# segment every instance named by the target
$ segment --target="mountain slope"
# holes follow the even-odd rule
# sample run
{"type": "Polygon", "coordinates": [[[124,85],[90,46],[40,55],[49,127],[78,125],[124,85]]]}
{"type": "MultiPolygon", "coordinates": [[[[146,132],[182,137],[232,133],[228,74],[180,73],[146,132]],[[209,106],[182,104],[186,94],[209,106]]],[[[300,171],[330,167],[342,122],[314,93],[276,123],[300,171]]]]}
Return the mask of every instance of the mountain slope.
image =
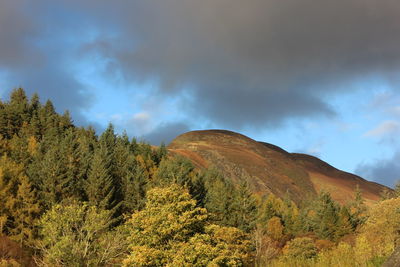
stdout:
{"type": "Polygon", "coordinates": [[[358,176],[338,170],[330,165],[315,157],[303,154],[289,153],[277,146],[270,144],[256,141],[238,133],[222,130],[208,130],[204,131],[192,131],[179,136],[167,147],[170,151],[188,158],[198,167],[215,167],[235,182],[247,181],[254,192],[259,194],[272,193],[280,197],[289,194],[296,203],[310,196],[314,196],[322,190],[329,191],[334,199],[342,203],[350,201],[354,198],[354,192],[358,184],[367,203],[371,203],[379,199],[379,194],[385,187],[376,183],[370,182],[358,176]]]}

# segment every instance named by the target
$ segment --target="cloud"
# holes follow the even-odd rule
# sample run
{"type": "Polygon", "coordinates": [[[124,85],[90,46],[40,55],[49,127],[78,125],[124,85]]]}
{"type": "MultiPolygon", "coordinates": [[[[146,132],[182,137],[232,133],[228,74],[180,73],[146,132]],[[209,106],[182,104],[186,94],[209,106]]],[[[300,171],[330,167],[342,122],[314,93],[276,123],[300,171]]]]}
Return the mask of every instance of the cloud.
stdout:
{"type": "Polygon", "coordinates": [[[355,173],[361,176],[366,178],[388,186],[393,187],[397,181],[400,181],[400,151],[397,151],[392,158],[386,159],[382,159],[372,163],[359,164],[356,169],[355,173]]]}
{"type": "Polygon", "coordinates": [[[392,120],[386,120],[388,121],[384,121],[378,125],[378,126],[373,129],[370,130],[363,135],[366,137],[371,137],[378,138],[382,141],[391,143],[395,142],[397,138],[400,133],[400,124],[398,121],[392,120]]]}
{"type": "Polygon", "coordinates": [[[163,142],[166,144],[170,143],[173,139],[179,135],[189,131],[189,126],[182,122],[178,122],[176,123],[163,123],[159,125],[149,133],[142,136],[143,140],[144,140],[154,145],[159,145],[163,142]]]}
{"type": "Polygon", "coordinates": [[[107,54],[121,70],[125,78],[136,81],[155,79],[160,83],[160,93],[168,95],[180,94],[184,91],[193,97],[185,112],[213,121],[217,124],[234,128],[275,126],[285,119],[315,116],[331,116],[336,113],[327,100],[330,95],[347,91],[352,82],[373,75],[381,76],[393,82],[400,65],[400,37],[398,33],[400,3],[395,1],[376,1],[340,0],[335,2],[306,0],[296,1],[272,0],[268,1],[252,0],[244,2],[239,0],[210,0],[198,1],[166,0],[161,3],[157,1],[131,1],[118,9],[119,21],[123,34],[119,42],[108,45],[107,54]]]}
{"type": "Polygon", "coordinates": [[[130,130],[137,135],[141,136],[142,135],[149,133],[154,127],[152,122],[152,118],[150,114],[146,112],[141,112],[133,115],[131,119],[128,122],[126,126],[128,126],[128,130],[130,130]]]}
{"type": "Polygon", "coordinates": [[[312,155],[316,157],[321,157],[325,144],[326,146],[326,141],[321,139],[319,141],[311,145],[311,146],[299,149],[296,150],[296,153],[302,153],[312,155]]]}
{"type": "Polygon", "coordinates": [[[79,79],[81,69],[74,68],[75,64],[86,60],[86,66],[90,66],[90,60],[85,55],[101,58],[108,66],[97,75],[111,79],[120,75],[126,84],[152,82],[157,84],[159,90],[153,93],[166,98],[185,98],[178,102],[180,112],[186,114],[188,122],[206,121],[217,127],[235,129],[250,128],[261,129],[278,126],[285,120],[336,116],[335,109],[328,103],[332,94],[343,94],[350,90],[352,82],[373,75],[380,76],[394,84],[398,84],[397,74],[400,67],[400,37],[398,33],[400,2],[387,0],[288,1],[276,0],[207,0],[199,1],[171,0],[155,1],[123,0],[116,2],[101,0],[65,0],[54,3],[48,0],[28,1],[5,1],[0,2],[0,70],[7,72],[10,87],[22,85],[30,92],[37,91],[42,95],[52,98],[61,109],[70,108],[75,118],[82,109],[88,109],[95,100],[95,92],[79,79]]]}

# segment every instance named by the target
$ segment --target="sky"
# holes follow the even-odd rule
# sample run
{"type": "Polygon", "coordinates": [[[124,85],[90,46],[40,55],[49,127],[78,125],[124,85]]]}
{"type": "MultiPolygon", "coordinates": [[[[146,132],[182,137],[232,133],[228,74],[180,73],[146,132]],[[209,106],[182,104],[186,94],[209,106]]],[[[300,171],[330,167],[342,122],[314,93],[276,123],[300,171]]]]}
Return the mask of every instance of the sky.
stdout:
{"type": "Polygon", "coordinates": [[[400,81],[400,1],[396,0],[201,0],[78,0],[1,0],[0,5],[0,97],[6,101],[12,88],[23,87],[30,96],[37,91],[43,101],[51,99],[60,113],[69,109],[76,125],[83,126],[93,125],[100,133],[111,121],[118,133],[127,132],[129,136],[155,144],[168,143],[176,136],[190,130],[211,129],[225,129],[242,133],[254,139],[275,144],[290,152],[308,153],[316,156],[338,168],[391,187],[400,177],[400,81]]]}

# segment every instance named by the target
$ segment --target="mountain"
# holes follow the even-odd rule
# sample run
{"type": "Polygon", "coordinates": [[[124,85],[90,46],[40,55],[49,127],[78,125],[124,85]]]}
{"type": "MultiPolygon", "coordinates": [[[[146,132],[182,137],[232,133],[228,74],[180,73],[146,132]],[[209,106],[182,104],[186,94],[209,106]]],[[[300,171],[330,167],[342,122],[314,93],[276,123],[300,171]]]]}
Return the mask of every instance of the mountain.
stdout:
{"type": "Polygon", "coordinates": [[[168,146],[170,152],[189,158],[198,168],[214,167],[235,183],[247,181],[253,192],[261,195],[272,193],[279,197],[283,197],[288,194],[296,202],[312,197],[322,191],[329,191],[333,199],[343,204],[354,199],[355,191],[358,186],[367,204],[371,204],[379,199],[382,191],[388,188],[380,184],[368,181],[358,176],[337,169],[325,162],[313,156],[296,153],[290,153],[277,146],[268,143],[258,142],[241,134],[224,130],[205,130],[185,133],[175,138],[168,146]]]}

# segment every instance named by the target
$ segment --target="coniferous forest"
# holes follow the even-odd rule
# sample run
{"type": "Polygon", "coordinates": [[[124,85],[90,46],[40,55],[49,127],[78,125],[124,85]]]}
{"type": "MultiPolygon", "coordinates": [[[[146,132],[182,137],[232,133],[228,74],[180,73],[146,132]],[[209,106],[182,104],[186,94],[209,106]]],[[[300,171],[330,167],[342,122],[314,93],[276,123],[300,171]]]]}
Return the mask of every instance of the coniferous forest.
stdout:
{"type": "Polygon", "coordinates": [[[360,190],[356,190],[352,201],[344,205],[335,202],[326,191],[295,204],[288,195],[282,199],[272,195],[253,195],[246,183],[234,183],[222,176],[215,168],[199,169],[186,159],[169,153],[163,144],[157,147],[115,133],[112,124],[102,133],[96,133],[94,129],[75,126],[68,112],[58,114],[50,100],[42,102],[37,94],[29,98],[22,89],[15,89],[8,100],[3,100],[0,104],[0,266],[380,266],[393,252],[400,236],[400,199],[390,193],[383,195],[381,201],[370,207],[365,206],[360,190]]]}

